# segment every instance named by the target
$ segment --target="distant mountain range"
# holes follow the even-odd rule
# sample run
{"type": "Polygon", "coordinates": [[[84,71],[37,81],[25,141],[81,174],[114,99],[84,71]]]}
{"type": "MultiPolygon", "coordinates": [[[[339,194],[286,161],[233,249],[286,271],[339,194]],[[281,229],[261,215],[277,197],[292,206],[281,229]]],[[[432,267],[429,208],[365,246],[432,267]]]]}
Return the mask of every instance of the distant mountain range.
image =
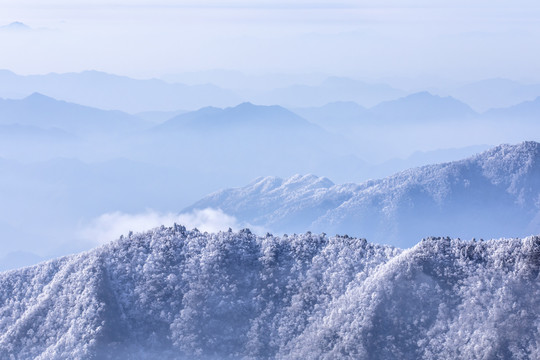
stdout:
{"type": "MultiPolygon", "coordinates": [[[[159,212],[172,212],[186,207],[210,192],[247,183],[256,177],[271,175],[287,179],[295,173],[329,175],[336,183],[361,182],[371,178],[381,178],[407,168],[437,162],[454,160],[484,149],[470,144],[490,144],[536,138],[538,132],[533,110],[524,121],[517,118],[489,118],[483,115],[459,122],[459,126],[450,121],[444,130],[429,126],[433,123],[447,123],[444,119],[419,121],[413,126],[402,122],[401,127],[379,126],[375,132],[362,125],[358,131],[331,131],[279,106],[263,106],[246,103],[228,108],[204,108],[193,112],[149,114],[161,119],[147,121],[120,111],[107,111],[58,100],[39,94],[34,94],[22,99],[0,100],[0,156],[8,161],[0,164],[3,176],[0,180],[1,197],[0,215],[14,231],[4,235],[7,240],[15,232],[18,241],[0,249],[0,257],[17,250],[33,252],[43,257],[58,254],[55,249],[41,247],[45,239],[56,245],[74,242],[77,224],[86,224],[106,212],[143,212],[149,207],[159,212]],[[40,230],[29,230],[24,220],[31,216],[40,230]],[[490,136],[494,130],[500,133],[490,136]]],[[[357,231],[357,227],[337,221],[342,216],[316,212],[303,217],[300,204],[289,220],[279,220],[280,214],[272,216],[275,226],[271,224],[267,228],[290,232],[317,229],[327,231],[326,223],[337,224],[328,231],[346,232],[386,243],[384,233],[392,241],[397,241],[390,229],[375,230],[375,221],[357,231]],[[321,216],[321,225],[314,221],[321,216]]],[[[530,233],[463,232],[456,233],[434,224],[433,230],[426,227],[422,233],[411,231],[410,242],[428,234],[438,234],[482,236],[523,235],[530,233]]],[[[349,102],[329,105],[361,112],[369,110],[349,102]]],[[[340,193],[336,202],[329,191],[329,204],[325,211],[339,205],[346,193],[340,193]]],[[[259,224],[265,225],[263,213],[259,224]]],[[[398,225],[401,232],[407,225],[398,225]]]]}
{"type": "Polygon", "coordinates": [[[132,151],[131,156],[138,156],[145,161],[151,157],[165,163],[181,163],[185,168],[202,169],[207,176],[205,181],[213,181],[229,179],[228,183],[234,183],[232,179],[240,175],[245,176],[246,172],[255,176],[262,174],[294,174],[298,169],[317,168],[324,171],[332,169],[337,172],[343,174],[356,166],[363,166],[364,162],[355,156],[351,156],[351,144],[338,134],[332,134],[286,109],[279,106],[265,106],[243,103],[237,106],[223,109],[210,107],[179,115],[155,127],[141,136],[140,143],[144,143],[144,147],[140,146],[132,151]],[[238,172],[239,167],[244,168],[238,172]]]}
{"type": "Polygon", "coordinates": [[[425,90],[444,96],[450,96],[469,105],[477,112],[481,113],[493,108],[509,107],[525,101],[531,101],[540,95],[540,84],[528,83],[501,78],[494,78],[453,85],[444,85],[445,81],[440,79],[431,79],[428,83],[420,81],[424,85],[419,85],[417,79],[410,79],[406,81],[402,79],[382,79],[379,83],[373,80],[369,81],[361,81],[350,78],[331,76],[320,74],[279,74],[247,75],[237,71],[215,70],[206,72],[188,73],[164,76],[164,79],[191,84],[199,84],[212,83],[225,88],[234,89],[244,100],[268,105],[278,104],[283,106],[295,108],[310,107],[319,107],[332,102],[352,101],[366,107],[371,107],[383,101],[396,99],[420,91],[425,90]],[[402,89],[416,89],[406,91],[402,89]],[[389,86],[385,82],[393,84],[389,86]]]}
{"type": "Polygon", "coordinates": [[[237,106],[223,109],[211,107],[203,108],[197,111],[181,114],[176,116],[155,128],[158,131],[175,131],[186,130],[209,131],[236,131],[239,129],[257,129],[261,130],[266,128],[275,130],[287,128],[290,132],[293,128],[298,128],[304,130],[308,128],[317,129],[317,127],[290,111],[280,106],[260,106],[249,103],[243,103],[237,106]]]}
{"type": "Polygon", "coordinates": [[[321,106],[331,102],[342,101],[353,101],[365,106],[373,106],[383,101],[390,100],[405,95],[404,91],[393,88],[385,84],[373,84],[347,78],[339,77],[329,77],[318,85],[295,85],[283,88],[276,89],[254,96],[254,102],[265,104],[278,104],[288,107],[304,107],[321,106]]]}
{"type": "Polygon", "coordinates": [[[38,93],[34,93],[29,96],[20,100],[0,99],[0,124],[7,125],[15,124],[46,129],[58,129],[75,134],[84,135],[98,132],[103,133],[126,132],[139,131],[151,127],[151,124],[137,117],[118,111],[107,111],[58,100],[38,93]]]}
{"type": "Polygon", "coordinates": [[[469,106],[451,97],[442,97],[425,92],[420,92],[396,99],[382,102],[370,108],[363,107],[354,102],[334,102],[321,107],[301,108],[295,108],[293,111],[311,121],[329,130],[344,131],[368,125],[370,126],[404,124],[412,125],[412,124],[455,120],[466,121],[477,115],[469,106]]]}
{"type": "Polygon", "coordinates": [[[493,108],[503,108],[512,106],[522,102],[532,100],[540,96],[540,84],[526,84],[511,80],[500,78],[494,78],[468,83],[448,91],[450,95],[470,105],[478,112],[484,112],[493,108]]]}
{"type": "Polygon", "coordinates": [[[371,180],[361,184],[334,185],[329,179],[312,176],[296,176],[285,180],[271,177],[257,179],[246,187],[223,190],[206,197],[184,210],[218,208],[244,222],[260,226],[275,232],[301,232],[310,230],[352,235],[365,237],[373,241],[407,247],[413,245],[416,238],[446,234],[467,238],[478,237],[522,236],[540,232],[540,143],[526,142],[518,145],[502,145],[465,160],[421,167],[404,171],[380,180],[371,180]]]}
{"type": "Polygon", "coordinates": [[[488,143],[515,142],[527,139],[536,141],[540,140],[535,134],[540,130],[540,125],[537,120],[540,116],[540,97],[505,108],[494,108],[482,113],[477,113],[466,104],[451,97],[442,97],[425,92],[421,92],[381,103],[371,108],[365,108],[353,102],[338,102],[327,104],[321,107],[291,108],[295,113],[333,133],[340,134],[352,141],[356,141],[363,151],[378,148],[379,150],[390,149],[396,145],[403,151],[412,144],[404,145],[408,140],[413,144],[428,143],[442,133],[448,134],[446,138],[439,138],[440,146],[445,148],[470,146],[470,141],[462,141],[475,135],[476,143],[488,143]]]}
{"type": "Polygon", "coordinates": [[[95,71],[86,71],[78,73],[70,73],[21,76],[7,70],[0,70],[0,97],[19,98],[38,92],[55,98],[88,106],[109,110],[119,110],[133,114],[142,112],[175,111],[179,109],[194,110],[207,106],[224,107],[231,106],[248,101],[260,104],[298,107],[311,106],[319,106],[336,101],[353,101],[370,106],[405,95],[403,91],[395,89],[385,84],[371,84],[347,78],[330,77],[316,85],[305,85],[301,84],[270,90],[230,90],[207,83],[199,85],[188,85],[155,79],[142,80],[95,71]]]}
{"type": "Polygon", "coordinates": [[[476,114],[468,105],[451,97],[441,97],[433,95],[428,92],[420,92],[395,100],[386,101],[379,104],[370,109],[375,118],[384,121],[391,121],[395,122],[406,121],[422,121],[442,119],[468,119],[476,114]]]}
{"type": "MultiPolygon", "coordinates": [[[[292,77],[283,75],[250,77],[234,72],[200,74],[206,80],[199,83],[192,78],[197,74],[186,75],[178,78],[187,80],[191,85],[154,79],[142,80],[95,71],[72,73],[36,75],[19,75],[7,70],[0,70],[0,97],[9,98],[21,98],[36,92],[58,99],[107,110],[119,110],[133,114],[144,112],[175,112],[181,109],[186,111],[199,109],[206,106],[223,107],[232,106],[244,102],[250,102],[267,105],[279,105],[293,109],[319,107],[336,102],[354,102],[363,107],[372,108],[382,103],[413,95],[405,104],[394,103],[393,106],[404,106],[405,112],[420,118],[433,115],[430,108],[437,99],[432,97],[426,104],[419,94],[427,94],[400,90],[383,83],[367,82],[345,77],[327,76],[316,74],[296,77],[297,84],[283,86],[279,85],[290,83],[292,77]],[[415,108],[412,103],[415,99],[426,107],[422,110],[415,108]],[[212,85],[212,76],[216,76],[216,83],[226,87],[212,85]]],[[[525,84],[505,79],[488,79],[467,84],[447,90],[432,90],[452,97],[441,97],[437,106],[433,108],[437,117],[441,117],[443,111],[449,110],[447,117],[470,112],[469,104],[475,112],[481,113],[494,108],[505,108],[527,101],[531,101],[540,96],[540,84],[525,84]],[[460,110],[457,101],[462,102],[460,110]]],[[[0,30],[25,30],[30,29],[24,24],[16,22],[0,28],[0,30]]],[[[384,104],[379,115],[385,116],[384,110],[393,104],[384,104]]]]}
{"type": "Polygon", "coordinates": [[[175,225],[170,228],[161,227],[143,234],[129,235],[93,251],[61,258],[23,269],[0,273],[0,358],[5,359],[98,359],[305,359],[470,359],[487,357],[501,359],[535,359],[540,356],[538,319],[540,306],[540,289],[538,285],[540,238],[481,241],[466,241],[437,238],[425,239],[408,251],[366,242],[361,239],[310,234],[276,237],[269,235],[257,237],[247,230],[209,234],[175,225]]]}
{"type": "Polygon", "coordinates": [[[95,71],[87,71],[79,73],[71,73],[21,76],[6,70],[0,70],[0,96],[9,98],[24,97],[36,92],[58,99],[107,110],[119,110],[133,114],[148,111],[175,111],[179,109],[197,109],[207,105],[220,106],[229,106],[241,102],[240,98],[232,92],[212,85],[201,85],[191,86],[180,84],[172,84],[158,79],[141,80],[95,71]]]}
{"type": "Polygon", "coordinates": [[[528,119],[533,120],[538,120],[540,117],[540,96],[533,100],[520,103],[516,105],[511,106],[507,108],[498,108],[492,109],[488,111],[483,114],[485,117],[490,118],[512,120],[528,119]]]}

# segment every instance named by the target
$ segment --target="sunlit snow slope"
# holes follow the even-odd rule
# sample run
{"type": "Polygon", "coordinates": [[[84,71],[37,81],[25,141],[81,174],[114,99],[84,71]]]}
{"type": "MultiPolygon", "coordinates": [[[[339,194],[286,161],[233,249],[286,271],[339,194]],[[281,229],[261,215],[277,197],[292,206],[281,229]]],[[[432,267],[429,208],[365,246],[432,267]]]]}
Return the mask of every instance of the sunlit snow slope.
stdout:
{"type": "Polygon", "coordinates": [[[435,238],[424,240],[408,250],[372,244],[360,239],[308,234],[284,237],[258,237],[247,231],[212,234],[190,231],[176,225],[172,228],[163,227],[143,234],[129,236],[90,252],[58,259],[32,267],[0,274],[0,359],[187,359],[201,358],[356,359],[540,359],[540,237],[476,242],[435,238]]]}
{"type": "Polygon", "coordinates": [[[411,247],[421,238],[432,236],[448,236],[466,238],[521,237],[540,233],[540,144],[535,142],[526,142],[516,145],[501,145],[472,157],[458,161],[413,168],[379,180],[372,180],[359,184],[334,185],[330,180],[312,175],[296,176],[286,179],[271,177],[261,178],[244,187],[223,190],[209,195],[185,210],[217,208],[245,223],[256,225],[277,233],[304,232],[308,230],[336,234],[346,234],[365,237],[375,242],[391,244],[401,247],[411,247]]]}

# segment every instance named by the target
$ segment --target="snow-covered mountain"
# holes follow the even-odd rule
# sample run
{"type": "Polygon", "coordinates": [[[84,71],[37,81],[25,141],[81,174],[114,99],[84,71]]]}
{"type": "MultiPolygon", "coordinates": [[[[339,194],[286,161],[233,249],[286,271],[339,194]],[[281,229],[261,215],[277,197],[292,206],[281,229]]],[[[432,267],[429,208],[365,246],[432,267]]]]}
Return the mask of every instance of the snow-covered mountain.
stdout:
{"type": "Polygon", "coordinates": [[[502,145],[464,160],[411,169],[380,180],[371,180],[358,185],[353,184],[335,185],[327,179],[314,176],[297,176],[284,180],[271,177],[258,179],[245,187],[223,190],[206,197],[185,210],[218,208],[246,223],[261,226],[273,232],[303,232],[309,230],[363,236],[373,241],[405,247],[413,245],[418,238],[448,234],[455,237],[480,238],[524,236],[540,232],[540,144],[533,142],[525,142],[518,145],[502,145]]]}
{"type": "Polygon", "coordinates": [[[257,237],[247,230],[210,234],[175,226],[171,228],[162,227],[143,234],[129,236],[95,250],[0,274],[0,358],[25,360],[88,359],[268,359],[329,359],[344,358],[369,359],[538,359],[540,355],[539,339],[540,299],[540,237],[479,242],[432,238],[424,240],[408,251],[372,244],[361,239],[310,234],[279,237],[257,237]]]}

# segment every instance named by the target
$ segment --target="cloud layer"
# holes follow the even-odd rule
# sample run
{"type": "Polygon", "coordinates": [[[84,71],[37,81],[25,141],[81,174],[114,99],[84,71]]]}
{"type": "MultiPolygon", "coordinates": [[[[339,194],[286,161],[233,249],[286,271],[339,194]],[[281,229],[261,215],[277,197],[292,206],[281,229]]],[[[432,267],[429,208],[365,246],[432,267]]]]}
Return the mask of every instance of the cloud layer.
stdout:
{"type": "Polygon", "coordinates": [[[32,32],[0,36],[0,45],[3,50],[0,66],[21,73],[67,72],[94,69],[139,77],[158,76],[169,73],[221,68],[248,71],[324,72],[371,77],[437,75],[468,80],[490,77],[530,78],[539,72],[540,52],[531,47],[539,36],[540,5],[532,1],[503,2],[481,1],[428,2],[424,0],[346,1],[277,1],[163,1],[157,2],[125,0],[116,2],[60,1],[45,5],[34,0],[0,5],[0,25],[21,21],[33,28],[55,28],[55,32],[32,32]]]}
{"type": "Polygon", "coordinates": [[[263,229],[251,226],[248,224],[239,223],[235,217],[228,215],[219,209],[206,208],[208,209],[196,210],[190,213],[177,214],[171,213],[162,213],[152,210],[148,210],[144,213],[132,214],[120,212],[105,213],[91,221],[90,224],[82,229],[79,234],[81,240],[102,244],[116,239],[123,235],[127,235],[129,231],[138,232],[145,231],[163,225],[170,226],[175,223],[183,225],[190,229],[196,228],[202,231],[215,232],[228,230],[229,227],[235,230],[248,227],[257,232],[263,232],[263,229]]]}

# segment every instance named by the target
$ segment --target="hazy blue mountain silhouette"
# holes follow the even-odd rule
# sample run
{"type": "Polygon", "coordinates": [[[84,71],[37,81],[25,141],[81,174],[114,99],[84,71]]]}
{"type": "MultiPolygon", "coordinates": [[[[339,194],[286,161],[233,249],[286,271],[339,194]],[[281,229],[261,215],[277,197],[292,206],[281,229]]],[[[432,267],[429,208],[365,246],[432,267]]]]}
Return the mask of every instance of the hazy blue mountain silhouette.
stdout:
{"type": "Polygon", "coordinates": [[[32,30],[31,27],[19,21],[16,21],[6,25],[0,26],[0,31],[24,32],[32,30]]]}
{"type": "Polygon", "coordinates": [[[309,128],[317,128],[292,112],[280,106],[262,106],[249,103],[243,103],[237,106],[223,109],[211,107],[206,107],[194,112],[179,115],[154,128],[159,131],[199,130],[200,131],[230,131],[239,128],[273,128],[281,130],[285,128],[291,129],[300,127],[309,128]]]}
{"type": "Polygon", "coordinates": [[[538,120],[540,117],[540,96],[535,99],[531,101],[526,101],[510,107],[506,108],[498,108],[492,109],[484,113],[483,116],[489,118],[504,118],[510,120],[525,119],[538,120]]]}
{"type": "Polygon", "coordinates": [[[379,121],[392,121],[397,123],[408,121],[426,121],[456,119],[467,119],[477,114],[467,105],[451,97],[442,97],[425,92],[420,92],[401,98],[383,102],[369,109],[373,117],[379,121]]]}
{"type": "Polygon", "coordinates": [[[369,238],[376,242],[387,243],[406,247],[414,244],[415,238],[447,233],[453,236],[469,238],[475,237],[522,236],[540,232],[540,209],[537,200],[540,195],[540,143],[526,142],[515,146],[502,145],[464,160],[410,169],[380,180],[371,180],[361,184],[332,185],[329,181],[313,176],[297,176],[284,180],[273,178],[261,178],[245,187],[223,190],[207,196],[185,210],[218,208],[244,222],[264,227],[275,232],[302,232],[309,229],[331,233],[348,234],[369,238]]]}
{"type": "Polygon", "coordinates": [[[502,78],[495,78],[469,83],[449,91],[452,96],[470,105],[478,112],[484,112],[493,108],[503,108],[512,106],[522,102],[532,100],[540,96],[540,84],[523,84],[519,82],[502,78]]]}
{"type": "Polygon", "coordinates": [[[335,77],[330,77],[317,86],[303,85],[296,85],[284,88],[276,89],[258,96],[255,99],[256,102],[266,104],[278,104],[292,108],[322,106],[328,103],[339,101],[353,101],[365,106],[372,106],[382,101],[393,99],[406,94],[402,91],[391,87],[385,84],[371,84],[347,78],[335,77]]]}
{"type": "Polygon", "coordinates": [[[12,96],[17,93],[21,97],[37,92],[59,99],[97,108],[111,110],[119,110],[131,113],[137,113],[147,111],[175,111],[179,109],[196,109],[207,105],[222,106],[228,106],[239,102],[239,98],[231,91],[222,89],[212,85],[205,85],[189,86],[181,84],[173,84],[157,79],[140,80],[96,71],[86,71],[78,73],[71,73],[21,76],[3,69],[0,73],[0,96],[12,96]]]}
{"type": "Polygon", "coordinates": [[[152,126],[145,121],[134,116],[118,111],[107,111],[58,100],[38,93],[35,93],[25,98],[18,100],[4,99],[0,99],[0,123],[5,124],[14,124],[25,125],[43,128],[58,128],[76,134],[83,134],[97,132],[114,132],[119,131],[124,132],[141,130],[152,126]]]}
{"type": "Polygon", "coordinates": [[[448,120],[469,120],[477,115],[468,105],[450,97],[441,97],[425,92],[420,92],[396,99],[382,102],[371,108],[365,108],[354,102],[336,102],[327,104],[321,107],[296,108],[292,110],[306,119],[332,131],[346,133],[351,130],[358,130],[367,125],[372,126],[394,124],[417,124],[423,122],[438,122],[448,120]]]}
{"type": "Polygon", "coordinates": [[[183,162],[187,167],[198,168],[204,165],[204,173],[214,173],[223,181],[234,184],[240,175],[248,180],[261,174],[295,174],[301,169],[317,169],[345,174],[358,166],[363,167],[364,162],[351,154],[349,143],[340,136],[328,132],[280,106],[263,106],[244,103],[237,106],[223,109],[208,107],[192,112],[180,115],[157,126],[147,133],[142,141],[148,142],[140,156],[148,156],[168,162],[183,162]],[[195,148],[197,156],[192,156],[195,148]],[[238,166],[242,166],[242,170],[238,172],[238,166]]]}

